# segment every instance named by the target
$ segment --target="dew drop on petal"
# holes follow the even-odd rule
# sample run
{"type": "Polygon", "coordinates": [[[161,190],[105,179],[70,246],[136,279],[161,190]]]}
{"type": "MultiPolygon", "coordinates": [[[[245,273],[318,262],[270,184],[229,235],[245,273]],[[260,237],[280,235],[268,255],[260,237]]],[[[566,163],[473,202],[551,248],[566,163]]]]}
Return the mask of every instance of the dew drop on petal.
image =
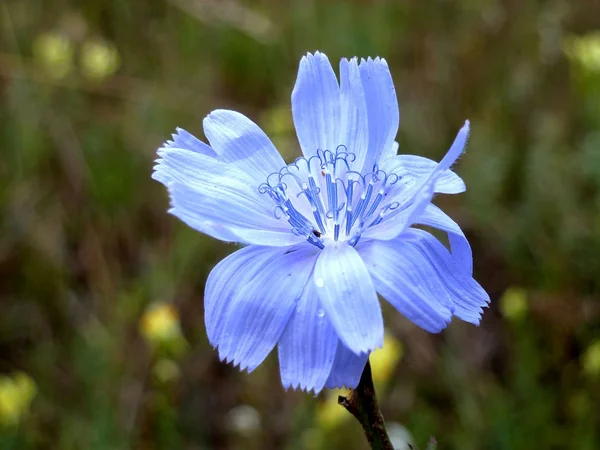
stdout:
{"type": "Polygon", "coordinates": [[[315,279],[315,283],[317,287],[324,287],[325,283],[325,281],[323,277],[318,277],[315,279]]]}
{"type": "Polygon", "coordinates": [[[322,318],[325,316],[325,311],[322,309],[318,309],[317,312],[317,317],[322,318]]]}

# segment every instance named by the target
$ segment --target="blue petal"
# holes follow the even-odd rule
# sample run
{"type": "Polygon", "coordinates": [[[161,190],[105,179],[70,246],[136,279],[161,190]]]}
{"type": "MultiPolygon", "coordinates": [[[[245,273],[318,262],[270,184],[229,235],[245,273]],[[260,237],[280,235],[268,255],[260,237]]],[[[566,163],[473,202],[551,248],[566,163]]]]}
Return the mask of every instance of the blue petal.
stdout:
{"type": "Polygon", "coordinates": [[[177,217],[192,228],[226,242],[238,242],[244,244],[275,246],[289,246],[305,241],[304,237],[295,235],[288,229],[283,228],[275,229],[279,224],[271,222],[251,209],[223,195],[209,195],[201,191],[196,190],[182,184],[172,183],[169,187],[172,206],[169,212],[177,217]]]}
{"type": "Polygon", "coordinates": [[[250,246],[238,251],[219,263],[210,274],[206,284],[205,301],[205,319],[209,341],[218,348],[220,358],[249,371],[254,370],[268,355],[280,338],[291,316],[308,280],[316,259],[315,251],[306,247],[292,248],[287,250],[250,246]]]}
{"type": "Polygon", "coordinates": [[[447,232],[453,257],[456,259],[458,269],[465,271],[468,275],[472,275],[473,269],[473,264],[472,253],[470,245],[459,225],[448,216],[439,208],[432,204],[428,204],[424,211],[419,217],[415,223],[428,226],[447,232]]]}
{"type": "Polygon", "coordinates": [[[455,306],[454,315],[467,322],[479,324],[483,307],[487,307],[490,300],[488,295],[472,276],[459,268],[457,262],[443,244],[428,232],[417,229],[409,229],[402,237],[422,254],[427,261],[429,261],[432,278],[438,278],[446,288],[455,306]]]}
{"type": "Polygon", "coordinates": [[[386,217],[378,224],[367,228],[362,234],[363,238],[386,240],[392,239],[403,233],[409,226],[416,222],[432,199],[434,194],[435,184],[437,176],[417,180],[399,181],[405,189],[398,188],[393,190],[388,193],[389,202],[396,202],[401,206],[386,217]]]}
{"type": "Polygon", "coordinates": [[[317,51],[314,55],[309,53],[301,59],[297,79],[292,94],[292,108],[293,118],[299,142],[305,157],[310,157],[317,154],[317,150],[326,150],[335,151],[339,144],[338,140],[340,119],[340,95],[338,82],[327,56],[317,51]]]}
{"type": "Polygon", "coordinates": [[[332,369],[329,377],[326,382],[325,387],[330,389],[346,387],[352,389],[358,385],[363,371],[370,353],[364,353],[357,355],[343,345],[339,340],[332,369]]]}
{"type": "Polygon", "coordinates": [[[282,383],[285,388],[299,388],[306,391],[320,392],[329,376],[334,360],[338,338],[330,322],[320,304],[314,283],[308,282],[293,314],[279,341],[278,350],[282,383]]]}
{"type": "Polygon", "coordinates": [[[399,109],[394,85],[386,60],[381,58],[361,60],[359,68],[365,96],[367,109],[369,133],[368,157],[365,161],[365,171],[370,171],[374,164],[379,164],[382,154],[387,153],[393,145],[399,124],[399,109]]]}
{"type": "Polygon", "coordinates": [[[314,280],[322,306],[330,320],[339,337],[348,348],[357,354],[370,351],[382,345],[384,332],[382,314],[377,295],[368,272],[361,258],[354,248],[339,241],[336,246],[327,246],[320,253],[315,267],[314,280]]]}
{"type": "MultiPolygon", "coordinates": [[[[438,163],[427,158],[413,155],[397,155],[385,163],[382,168],[388,173],[393,173],[402,178],[411,178],[415,180],[428,175],[434,171],[438,163]]],[[[465,191],[466,187],[462,179],[455,173],[450,170],[445,170],[436,181],[434,190],[436,193],[453,194],[461,193],[465,191]]]]}
{"type": "Polygon", "coordinates": [[[205,323],[208,339],[211,344],[216,347],[223,333],[227,312],[233,298],[238,292],[241,286],[245,285],[259,274],[267,264],[279,258],[288,249],[256,246],[252,245],[238,250],[219,262],[210,273],[206,283],[204,303],[205,313],[205,323]]]}
{"type": "Polygon", "coordinates": [[[388,171],[386,163],[388,162],[398,154],[399,147],[399,143],[395,140],[392,145],[388,149],[383,151],[380,160],[380,166],[385,169],[389,174],[392,171],[388,171]]]}
{"type": "Polygon", "coordinates": [[[164,147],[171,148],[180,148],[193,151],[213,158],[217,157],[217,153],[209,146],[182,128],[176,128],[176,134],[172,134],[173,140],[167,142],[164,147]]]}
{"type": "Polygon", "coordinates": [[[350,60],[342,59],[340,63],[340,88],[341,110],[340,135],[338,140],[338,144],[345,145],[346,151],[355,154],[355,160],[351,163],[354,170],[361,171],[366,157],[369,143],[369,130],[365,96],[356,57],[350,60]]]}
{"type": "Polygon", "coordinates": [[[274,217],[273,205],[269,197],[258,193],[257,182],[234,165],[190,151],[176,148],[164,148],[159,151],[160,157],[152,177],[168,186],[172,204],[171,212],[193,228],[222,240],[263,245],[289,245],[303,241],[301,237],[293,235],[287,223],[274,217]]]}
{"type": "Polygon", "coordinates": [[[254,176],[260,183],[265,182],[268,175],[278,171],[285,166],[285,162],[266,134],[251,120],[238,112],[226,110],[215,110],[206,117],[203,122],[205,134],[216,152],[223,161],[234,163],[250,175],[254,176]]]}
{"type": "Polygon", "coordinates": [[[396,210],[395,215],[388,216],[379,224],[368,229],[363,233],[363,237],[384,240],[392,239],[404,232],[411,225],[418,222],[419,218],[424,212],[427,206],[431,201],[435,192],[437,182],[453,164],[463,151],[468,139],[470,122],[466,121],[464,126],[460,130],[451,147],[444,157],[433,169],[430,173],[422,176],[414,182],[408,181],[408,188],[404,190],[399,189],[392,195],[390,201],[398,201],[402,206],[396,210]]]}
{"type": "Polygon", "coordinates": [[[428,259],[410,242],[400,237],[387,241],[370,241],[356,247],[364,260],[371,276],[377,292],[395,307],[404,316],[427,331],[436,333],[445,328],[450,321],[454,311],[454,305],[446,288],[440,279],[435,274],[428,259]]]}
{"type": "Polygon", "coordinates": [[[463,126],[459,131],[451,147],[435,169],[436,173],[437,171],[442,172],[450,168],[458,158],[463,152],[466,146],[469,137],[470,129],[470,122],[467,120],[463,126]]]}

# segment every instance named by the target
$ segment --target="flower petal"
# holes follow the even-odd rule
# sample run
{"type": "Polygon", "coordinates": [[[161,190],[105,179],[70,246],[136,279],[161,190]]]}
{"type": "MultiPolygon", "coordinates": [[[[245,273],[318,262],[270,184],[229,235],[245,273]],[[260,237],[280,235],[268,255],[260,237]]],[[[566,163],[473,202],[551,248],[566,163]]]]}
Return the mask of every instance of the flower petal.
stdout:
{"type": "Polygon", "coordinates": [[[435,184],[437,177],[432,177],[425,180],[409,181],[405,183],[406,189],[389,196],[391,198],[390,203],[394,201],[400,206],[387,216],[382,212],[380,217],[383,219],[379,224],[371,226],[362,233],[363,238],[386,240],[393,239],[404,232],[411,225],[417,221],[419,217],[432,199],[434,194],[435,184]]]}
{"type": "Polygon", "coordinates": [[[280,257],[287,249],[256,246],[252,245],[243,248],[231,254],[217,264],[210,273],[206,282],[204,303],[205,313],[205,323],[208,339],[212,346],[216,346],[224,332],[224,326],[228,310],[232,300],[239,290],[240,286],[244,286],[261,272],[267,264],[280,257]]]}
{"type": "Polygon", "coordinates": [[[316,51],[314,55],[309,53],[301,59],[297,79],[292,94],[292,108],[293,118],[299,142],[305,157],[308,158],[317,154],[317,150],[326,150],[335,151],[339,144],[338,140],[340,119],[340,94],[338,82],[332,67],[327,57],[322,53],[316,51]]]}
{"type": "Polygon", "coordinates": [[[418,218],[416,222],[418,224],[429,226],[446,232],[448,236],[453,257],[456,259],[458,269],[463,270],[469,275],[472,275],[473,269],[473,261],[471,247],[466,237],[458,224],[454,221],[439,208],[433,204],[429,204],[418,218]]]}
{"type": "Polygon", "coordinates": [[[369,142],[369,127],[367,115],[366,102],[362,83],[356,57],[349,60],[343,58],[340,62],[340,81],[341,117],[338,144],[346,147],[346,151],[355,155],[355,159],[351,162],[353,169],[359,171],[362,169],[367,153],[369,142]]]}
{"type": "Polygon", "coordinates": [[[368,154],[364,166],[365,171],[371,171],[374,164],[379,164],[382,154],[386,154],[393,145],[399,124],[399,109],[394,84],[386,60],[380,57],[373,59],[361,60],[359,67],[366,103],[369,129],[368,134],[369,139],[368,154]]]}
{"type": "Polygon", "coordinates": [[[424,230],[411,229],[401,237],[420,252],[423,257],[429,262],[432,278],[438,278],[446,288],[455,307],[454,314],[461,319],[478,325],[484,308],[488,306],[490,300],[488,295],[472,276],[459,268],[456,260],[442,243],[432,235],[424,230]]]}
{"type": "Polygon", "coordinates": [[[453,143],[447,153],[434,170],[434,172],[442,172],[449,169],[463,152],[466,146],[469,137],[470,129],[470,124],[469,120],[466,120],[464,125],[459,131],[453,143]]]}
{"type": "Polygon", "coordinates": [[[193,151],[210,157],[217,158],[217,153],[212,148],[182,128],[176,128],[176,134],[172,134],[173,140],[171,141],[167,141],[164,147],[169,148],[180,148],[193,151]]]}
{"type": "Polygon", "coordinates": [[[314,280],[322,306],[341,340],[349,349],[356,353],[368,352],[383,344],[383,322],[381,310],[377,296],[368,272],[359,255],[353,247],[341,242],[336,246],[327,246],[320,253],[315,267],[314,280]]]}
{"type": "Polygon", "coordinates": [[[363,233],[363,237],[384,240],[392,239],[404,232],[410,225],[415,224],[433,198],[437,182],[453,164],[463,151],[468,139],[469,131],[469,120],[464,125],[459,132],[448,152],[429,174],[424,175],[415,181],[407,183],[407,189],[396,191],[390,201],[397,201],[401,206],[386,217],[378,224],[369,228],[363,233]]]}
{"type": "Polygon", "coordinates": [[[341,388],[348,388],[353,389],[358,385],[364,368],[369,357],[369,353],[364,353],[357,355],[344,346],[342,342],[338,340],[338,344],[333,365],[329,377],[326,382],[325,387],[330,389],[341,388]]]}
{"type": "MultiPolygon", "coordinates": [[[[416,179],[426,176],[434,171],[438,163],[427,158],[413,155],[397,155],[386,162],[382,169],[386,171],[388,174],[393,173],[402,178],[408,177],[416,179]]],[[[445,170],[440,176],[435,184],[435,193],[456,194],[466,191],[466,187],[463,181],[457,174],[450,170],[445,170]]]]}
{"type": "Polygon", "coordinates": [[[235,253],[218,264],[211,273],[207,281],[205,297],[205,318],[210,342],[218,348],[220,358],[249,371],[254,370],[268,355],[275,346],[282,334],[306,285],[316,259],[316,250],[303,246],[282,251],[278,249],[250,246],[235,253]]]}
{"type": "Polygon", "coordinates": [[[203,120],[204,131],[214,150],[223,161],[234,163],[261,183],[266,181],[267,176],[278,171],[285,166],[285,162],[271,141],[258,125],[245,116],[235,111],[223,110],[214,110],[203,120]]]}
{"type": "Polygon", "coordinates": [[[279,341],[278,350],[282,383],[285,388],[299,388],[306,391],[320,392],[328,379],[334,360],[338,338],[321,305],[313,282],[308,282],[292,316],[287,325],[279,341]]]}
{"type": "Polygon", "coordinates": [[[274,206],[268,196],[259,193],[256,181],[234,165],[192,151],[175,148],[164,148],[159,151],[160,158],[153,174],[153,178],[168,186],[172,204],[171,212],[193,228],[222,240],[263,245],[290,245],[303,241],[301,237],[292,234],[290,226],[283,220],[276,219],[274,215],[274,206]]]}
{"type": "Polygon", "coordinates": [[[447,290],[438,277],[432,276],[431,264],[415,246],[401,237],[384,242],[373,240],[357,246],[358,251],[364,260],[371,276],[377,292],[387,300],[402,314],[411,321],[429,332],[436,333],[445,328],[450,321],[454,311],[454,305],[447,290]]]}
{"type": "MultiPolygon", "coordinates": [[[[384,150],[382,153],[380,160],[380,166],[382,166],[382,168],[386,167],[386,162],[398,155],[399,143],[395,140],[392,145],[388,150],[384,150]]],[[[388,171],[388,173],[392,173],[390,172],[388,171]]]]}
{"type": "Polygon", "coordinates": [[[177,217],[189,226],[201,232],[227,242],[238,242],[244,244],[264,245],[280,247],[293,245],[305,241],[304,237],[295,235],[288,229],[274,229],[278,224],[266,221],[250,209],[229,202],[229,206],[224,206],[224,200],[230,200],[223,196],[212,196],[180,184],[174,183],[169,186],[169,191],[173,207],[168,211],[177,217]],[[261,220],[263,225],[266,228],[261,228],[261,220]]]}

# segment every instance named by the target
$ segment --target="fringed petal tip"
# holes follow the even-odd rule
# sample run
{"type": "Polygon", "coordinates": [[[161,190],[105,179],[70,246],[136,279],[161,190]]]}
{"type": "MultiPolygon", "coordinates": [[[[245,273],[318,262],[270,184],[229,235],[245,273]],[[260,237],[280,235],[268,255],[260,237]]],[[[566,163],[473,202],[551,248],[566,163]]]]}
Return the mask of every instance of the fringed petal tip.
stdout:
{"type": "MultiPolygon", "coordinates": [[[[450,317],[446,318],[443,319],[443,323],[438,326],[440,327],[433,327],[429,328],[421,324],[417,324],[426,331],[432,334],[438,334],[445,330],[450,324],[452,322],[452,318],[453,316],[451,315],[450,317]]],[[[455,308],[450,308],[452,315],[453,313],[454,315],[453,309],[455,308]]]]}
{"type": "MultiPolygon", "coordinates": [[[[356,56],[350,58],[344,57],[340,59],[348,61],[356,61],[362,64],[379,64],[388,67],[387,60],[383,57],[378,56],[372,57],[370,56],[366,58],[362,57],[360,59],[356,56]]],[[[312,52],[308,51],[302,56],[301,60],[316,58],[323,60],[329,61],[328,56],[324,53],[318,50],[312,52]]]]}
{"type": "Polygon", "coordinates": [[[161,183],[167,187],[171,178],[168,175],[162,165],[163,159],[157,159],[156,161],[157,165],[153,166],[153,171],[151,175],[151,178],[161,183]]]}
{"type": "Polygon", "coordinates": [[[324,387],[324,388],[329,389],[355,389],[358,385],[360,381],[362,374],[362,369],[361,372],[356,375],[345,376],[345,379],[328,380],[324,387]]]}
{"type": "Polygon", "coordinates": [[[176,127],[175,132],[171,134],[172,138],[171,140],[167,140],[163,145],[164,148],[176,147],[181,144],[182,140],[193,136],[188,132],[180,127],[176,127]]]}
{"type": "Polygon", "coordinates": [[[347,385],[351,383],[341,383],[327,384],[324,388],[331,389],[354,389],[358,386],[360,379],[355,383],[350,384],[352,385],[347,385]]]}
{"type": "Polygon", "coordinates": [[[471,310],[466,311],[462,309],[457,309],[454,315],[458,318],[475,326],[479,326],[483,317],[484,312],[484,308],[489,308],[491,300],[490,299],[486,292],[482,290],[484,295],[480,299],[480,303],[478,307],[471,307],[471,310]]]}
{"type": "Polygon", "coordinates": [[[312,58],[310,57],[325,59],[329,60],[328,59],[327,55],[320,51],[318,50],[316,50],[312,52],[308,51],[305,54],[302,58],[302,59],[307,58],[312,58]]]}
{"type": "Polygon", "coordinates": [[[177,178],[178,174],[177,168],[172,166],[169,159],[174,152],[179,152],[187,150],[180,145],[178,145],[176,141],[170,141],[168,140],[160,147],[156,151],[158,158],[154,159],[155,164],[153,167],[151,178],[167,186],[177,178]]]}
{"type": "Polygon", "coordinates": [[[224,354],[218,346],[213,346],[215,350],[217,350],[220,361],[225,363],[242,372],[245,372],[249,374],[253,372],[261,363],[255,364],[248,364],[248,360],[238,359],[224,354]]]}
{"type": "Polygon", "coordinates": [[[311,393],[316,396],[320,394],[325,387],[324,385],[319,387],[306,384],[301,382],[295,383],[284,383],[282,380],[282,385],[285,390],[292,391],[298,391],[306,393],[311,393]]]}
{"type": "Polygon", "coordinates": [[[181,149],[204,155],[213,158],[217,157],[216,153],[210,146],[203,142],[195,136],[184,129],[179,127],[177,127],[172,135],[172,140],[165,141],[161,147],[156,151],[160,156],[170,149],[181,149]]]}
{"type": "Polygon", "coordinates": [[[342,58],[341,60],[347,63],[354,65],[358,65],[358,59],[355,55],[354,57],[348,58],[342,58]]]}
{"type": "Polygon", "coordinates": [[[360,65],[368,65],[379,66],[383,68],[389,72],[389,67],[387,62],[385,58],[377,56],[375,57],[360,58],[360,65]]]}
{"type": "Polygon", "coordinates": [[[326,66],[332,67],[327,55],[317,50],[313,52],[308,52],[301,58],[300,63],[300,68],[306,68],[306,65],[316,64],[320,65],[322,64],[326,66]]]}

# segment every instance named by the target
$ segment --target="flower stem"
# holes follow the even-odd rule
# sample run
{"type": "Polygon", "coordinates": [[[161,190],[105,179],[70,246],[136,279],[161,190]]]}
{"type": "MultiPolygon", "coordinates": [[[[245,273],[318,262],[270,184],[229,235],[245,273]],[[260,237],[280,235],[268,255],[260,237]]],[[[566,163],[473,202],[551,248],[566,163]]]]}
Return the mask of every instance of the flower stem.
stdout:
{"type": "Polygon", "coordinates": [[[367,362],[358,385],[347,397],[341,396],[338,397],[338,403],[349,411],[362,425],[364,432],[372,450],[394,450],[386,429],[383,417],[378,404],[372,377],[370,362],[367,362]]]}

